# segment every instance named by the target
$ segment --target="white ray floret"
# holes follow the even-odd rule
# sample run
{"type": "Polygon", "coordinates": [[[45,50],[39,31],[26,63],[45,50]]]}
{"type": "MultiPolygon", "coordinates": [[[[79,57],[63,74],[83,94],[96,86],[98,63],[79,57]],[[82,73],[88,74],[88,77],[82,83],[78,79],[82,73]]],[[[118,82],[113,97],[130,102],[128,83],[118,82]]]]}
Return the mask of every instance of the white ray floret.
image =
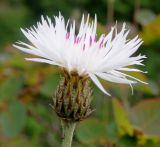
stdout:
{"type": "Polygon", "coordinates": [[[42,15],[41,22],[36,23],[38,24],[28,29],[21,29],[23,33],[32,45],[22,42],[18,42],[13,46],[26,53],[31,54],[38,56],[38,58],[26,58],[26,60],[30,61],[46,63],[59,66],[65,68],[69,73],[73,71],[77,71],[80,76],[88,75],[98,88],[106,94],[109,95],[109,94],[103,87],[98,78],[112,82],[119,83],[129,84],[130,85],[139,82],[147,84],[146,83],[132,76],[123,73],[124,71],[137,72],[144,72],[140,70],[128,66],[135,65],[143,65],[142,60],[147,57],[143,55],[133,56],[133,55],[138,49],[142,43],[142,40],[137,36],[131,40],[127,40],[127,36],[129,32],[125,27],[125,22],[123,25],[121,31],[117,33],[117,29],[116,26],[111,28],[111,30],[108,35],[102,34],[97,40],[96,32],[97,24],[97,20],[96,15],[94,22],[89,23],[89,15],[85,23],[84,16],[82,18],[78,34],[75,33],[75,20],[71,23],[65,23],[64,17],[60,13],[59,16],[54,16],[54,22],[48,17],[45,19],[42,15]]]}

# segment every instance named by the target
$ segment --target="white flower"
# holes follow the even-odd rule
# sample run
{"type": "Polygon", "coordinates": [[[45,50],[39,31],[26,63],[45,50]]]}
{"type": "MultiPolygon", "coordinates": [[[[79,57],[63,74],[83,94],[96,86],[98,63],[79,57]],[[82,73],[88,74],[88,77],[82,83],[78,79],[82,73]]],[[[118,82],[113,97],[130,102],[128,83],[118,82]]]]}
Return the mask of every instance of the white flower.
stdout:
{"type": "Polygon", "coordinates": [[[110,95],[103,87],[97,77],[111,82],[120,83],[131,84],[139,82],[146,83],[134,77],[122,72],[125,71],[142,72],[141,70],[133,68],[129,68],[128,66],[135,65],[143,65],[142,62],[145,57],[144,55],[132,56],[138,49],[142,42],[137,36],[131,40],[127,40],[127,36],[129,32],[125,28],[125,24],[123,24],[121,31],[117,33],[116,26],[111,28],[111,31],[107,35],[103,34],[97,39],[96,37],[97,19],[95,15],[95,21],[89,24],[89,16],[86,22],[84,22],[84,15],[82,18],[78,34],[75,30],[75,21],[69,24],[69,20],[66,25],[64,18],[60,13],[59,16],[54,16],[54,22],[52,22],[50,18],[41,18],[41,22],[38,22],[37,25],[25,30],[21,29],[23,33],[31,43],[32,45],[27,44],[23,42],[17,42],[17,45],[13,46],[24,52],[38,56],[40,58],[26,58],[26,60],[37,62],[41,62],[59,66],[65,68],[69,72],[73,71],[77,71],[80,76],[88,75],[91,79],[97,86],[102,91],[106,94],[110,95]]]}

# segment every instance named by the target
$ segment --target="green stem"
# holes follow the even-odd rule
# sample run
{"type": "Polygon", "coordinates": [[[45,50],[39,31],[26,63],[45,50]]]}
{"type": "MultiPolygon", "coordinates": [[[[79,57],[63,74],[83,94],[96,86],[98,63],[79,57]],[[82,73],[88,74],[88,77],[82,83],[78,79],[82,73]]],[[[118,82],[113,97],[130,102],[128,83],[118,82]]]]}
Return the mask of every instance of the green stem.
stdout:
{"type": "Polygon", "coordinates": [[[62,147],[71,147],[72,143],[73,134],[75,129],[76,123],[72,122],[70,122],[62,121],[62,127],[64,138],[62,142],[62,147]]]}

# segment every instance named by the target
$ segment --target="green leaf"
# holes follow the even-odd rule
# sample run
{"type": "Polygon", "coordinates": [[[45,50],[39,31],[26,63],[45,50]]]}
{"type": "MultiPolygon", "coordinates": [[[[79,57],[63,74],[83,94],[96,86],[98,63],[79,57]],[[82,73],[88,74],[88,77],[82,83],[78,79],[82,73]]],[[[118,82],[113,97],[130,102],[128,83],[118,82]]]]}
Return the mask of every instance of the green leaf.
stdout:
{"type": "Polygon", "coordinates": [[[106,140],[106,130],[105,126],[102,122],[95,119],[89,119],[85,121],[84,121],[79,124],[76,132],[76,136],[79,141],[85,144],[89,144],[97,142],[102,142],[100,141],[106,140]]]}
{"type": "Polygon", "coordinates": [[[19,137],[8,139],[0,139],[1,147],[23,147],[21,146],[30,147],[39,147],[38,143],[33,140],[33,138],[31,138],[27,140],[27,137],[25,136],[17,136],[19,137]]]}
{"type": "Polygon", "coordinates": [[[116,123],[120,134],[122,135],[126,134],[133,135],[133,128],[130,121],[129,120],[129,119],[126,112],[125,111],[125,110],[118,100],[115,98],[113,98],[112,101],[113,105],[113,109],[116,123]]]}
{"type": "Polygon", "coordinates": [[[95,144],[77,144],[76,147],[97,147],[97,145],[95,144]]]}
{"type": "Polygon", "coordinates": [[[21,89],[23,85],[23,78],[17,77],[13,77],[15,78],[10,78],[4,81],[0,86],[0,100],[10,99],[15,97],[19,94],[21,89]]]}
{"type": "Polygon", "coordinates": [[[28,133],[29,131],[29,135],[32,135],[32,138],[36,138],[40,136],[40,135],[45,129],[40,123],[36,121],[34,117],[28,117],[26,125],[26,129],[28,133]]]}
{"type": "Polygon", "coordinates": [[[142,31],[141,33],[141,37],[146,45],[147,45],[154,42],[155,41],[160,38],[160,32],[159,28],[160,22],[160,16],[157,16],[155,20],[152,22],[144,26],[142,31]]]}
{"type": "Polygon", "coordinates": [[[0,118],[0,122],[1,128],[0,128],[3,135],[10,137],[13,137],[17,135],[21,132],[25,125],[26,121],[26,113],[25,109],[21,103],[17,101],[12,101],[8,106],[8,110],[6,111],[1,113],[0,118]]]}
{"type": "Polygon", "coordinates": [[[152,86],[156,86],[155,85],[151,85],[143,84],[140,83],[134,86],[134,88],[135,90],[140,91],[146,94],[153,94],[151,95],[156,94],[156,91],[152,88],[156,88],[152,86]]]}
{"type": "Polygon", "coordinates": [[[117,142],[116,145],[116,147],[136,147],[137,145],[136,144],[137,142],[136,137],[132,137],[125,135],[127,136],[120,137],[117,142]]]}
{"type": "Polygon", "coordinates": [[[160,136],[160,99],[156,99],[152,100],[145,100],[141,102],[134,107],[133,108],[134,115],[132,119],[134,125],[136,129],[140,130],[144,135],[151,136],[160,136]]]}
{"type": "Polygon", "coordinates": [[[45,81],[41,88],[40,92],[44,95],[48,97],[52,97],[58,85],[60,78],[59,74],[50,74],[46,80],[45,81]]]}
{"type": "MultiPolygon", "coordinates": [[[[144,84],[138,83],[140,84],[136,84],[134,87],[135,90],[140,91],[146,94],[154,94],[155,93],[154,90],[153,86],[149,84],[144,84]]],[[[148,80],[146,74],[138,72],[134,72],[130,73],[128,71],[128,74],[142,80],[142,81],[147,82],[148,82],[148,80]]]]}
{"type": "Polygon", "coordinates": [[[145,144],[140,145],[139,147],[160,147],[160,142],[155,142],[151,140],[147,140],[145,144]]]}

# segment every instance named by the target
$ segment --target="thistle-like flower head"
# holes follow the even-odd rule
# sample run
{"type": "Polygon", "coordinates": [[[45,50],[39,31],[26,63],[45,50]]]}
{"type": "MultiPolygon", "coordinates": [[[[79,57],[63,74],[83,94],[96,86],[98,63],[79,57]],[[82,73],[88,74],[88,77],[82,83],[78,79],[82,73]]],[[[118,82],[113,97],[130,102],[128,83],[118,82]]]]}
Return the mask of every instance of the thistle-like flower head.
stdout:
{"type": "Polygon", "coordinates": [[[120,32],[117,32],[116,26],[112,27],[110,32],[107,35],[103,34],[98,38],[96,34],[97,22],[96,15],[93,22],[89,23],[89,16],[85,22],[83,15],[80,26],[79,30],[76,34],[75,25],[75,21],[65,23],[64,17],[60,13],[59,16],[54,16],[54,22],[48,17],[44,18],[43,16],[40,23],[39,21],[36,26],[34,26],[29,29],[21,29],[23,33],[27,38],[30,41],[31,45],[23,42],[18,42],[13,46],[24,52],[38,56],[38,58],[26,58],[26,60],[37,62],[41,62],[59,66],[65,69],[68,73],[77,72],[79,76],[86,76],[90,77],[92,81],[96,84],[98,88],[106,94],[110,95],[103,87],[98,78],[98,77],[105,80],[112,82],[129,84],[130,85],[134,83],[140,82],[144,83],[144,82],[123,72],[125,71],[142,72],[141,70],[129,67],[133,65],[143,65],[142,60],[147,57],[143,55],[133,56],[133,55],[138,49],[142,43],[142,40],[137,36],[131,40],[127,40],[127,36],[129,32],[125,27],[125,23],[124,23],[120,32]]]}

